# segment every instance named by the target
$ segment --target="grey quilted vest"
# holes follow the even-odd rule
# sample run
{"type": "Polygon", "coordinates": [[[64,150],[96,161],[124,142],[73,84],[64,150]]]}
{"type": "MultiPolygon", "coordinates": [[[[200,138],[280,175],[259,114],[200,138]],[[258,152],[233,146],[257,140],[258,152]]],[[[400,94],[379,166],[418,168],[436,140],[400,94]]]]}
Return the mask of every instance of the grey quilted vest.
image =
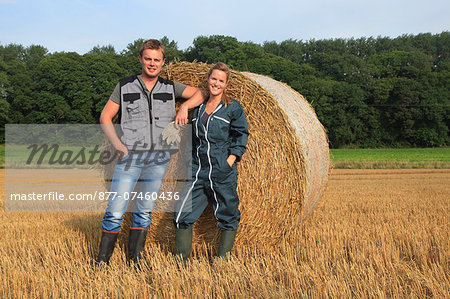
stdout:
{"type": "Polygon", "coordinates": [[[121,103],[119,115],[120,117],[120,124],[122,131],[121,141],[127,146],[129,150],[169,150],[171,151],[179,149],[177,145],[167,145],[162,139],[162,132],[166,125],[175,119],[176,114],[175,105],[174,81],[166,80],[160,77],[150,93],[150,98],[148,98],[139,80],[137,75],[120,80],[121,103]]]}

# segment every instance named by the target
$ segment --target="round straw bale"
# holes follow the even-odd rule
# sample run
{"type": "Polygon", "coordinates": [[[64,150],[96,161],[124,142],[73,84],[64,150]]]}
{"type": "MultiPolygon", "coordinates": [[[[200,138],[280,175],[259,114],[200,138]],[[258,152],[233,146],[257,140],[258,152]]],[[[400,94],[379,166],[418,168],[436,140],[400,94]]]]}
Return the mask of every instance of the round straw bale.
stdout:
{"type": "MultiPolygon", "coordinates": [[[[330,166],[329,148],[325,131],[309,103],[298,93],[288,86],[270,78],[252,73],[232,71],[226,95],[239,101],[243,107],[248,121],[250,134],[246,152],[238,166],[239,173],[238,190],[240,201],[241,220],[235,244],[238,246],[242,244],[251,245],[261,244],[272,245],[301,223],[311,212],[316,205],[325,188],[330,166]]],[[[167,65],[161,73],[162,77],[206,90],[206,78],[210,65],[199,63],[178,62],[167,65]]],[[[220,236],[212,210],[209,206],[194,227],[194,252],[206,246],[207,251],[212,248],[220,236]]],[[[148,238],[152,241],[173,248],[175,233],[173,222],[173,213],[154,212],[148,238]]],[[[182,160],[177,152],[171,160],[166,178],[171,176],[182,160]]],[[[103,170],[106,178],[111,178],[113,167],[109,166],[103,170]]],[[[174,184],[165,182],[161,190],[173,190],[174,184]]],[[[129,215],[124,223],[125,228],[131,224],[129,215]]]]}
{"type": "Polygon", "coordinates": [[[287,115],[291,124],[294,128],[296,136],[300,143],[304,160],[307,176],[303,183],[306,185],[305,195],[303,201],[303,219],[307,217],[312,211],[316,205],[322,194],[326,185],[330,166],[330,157],[327,138],[325,130],[319,121],[313,109],[303,96],[298,93],[287,85],[265,76],[247,72],[242,72],[245,76],[255,81],[268,91],[277,102],[279,106],[287,115]]]}
{"type": "MultiPolygon", "coordinates": [[[[238,193],[240,197],[240,209],[242,216],[235,245],[243,244],[254,245],[262,242],[269,245],[275,243],[296,226],[313,210],[326,185],[330,164],[328,143],[325,131],[309,103],[298,93],[288,86],[268,77],[245,72],[233,71],[226,91],[228,96],[239,101],[244,108],[249,125],[250,135],[247,150],[238,166],[239,173],[238,186],[238,193]]],[[[206,78],[210,65],[199,63],[179,62],[167,65],[161,73],[162,77],[189,85],[206,89],[206,78]]],[[[163,244],[174,243],[173,213],[153,213],[149,239],[163,244]]],[[[211,209],[208,208],[194,226],[194,243],[199,246],[204,240],[207,244],[216,242],[220,235],[211,209]]]]}

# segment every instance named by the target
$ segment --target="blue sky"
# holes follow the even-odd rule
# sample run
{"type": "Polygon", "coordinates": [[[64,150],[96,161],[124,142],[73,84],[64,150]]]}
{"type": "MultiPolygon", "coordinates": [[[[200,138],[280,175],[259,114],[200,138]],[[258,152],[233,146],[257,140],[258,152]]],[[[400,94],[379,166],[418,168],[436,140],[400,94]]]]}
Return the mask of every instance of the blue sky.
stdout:
{"type": "Polygon", "coordinates": [[[446,0],[317,0],[305,1],[283,0],[237,0],[219,1],[193,0],[179,1],[167,0],[163,1],[135,0],[54,0],[0,0],[0,45],[15,43],[27,46],[34,44],[45,46],[50,52],[61,51],[76,51],[82,55],[97,45],[113,45],[118,53],[126,48],[127,44],[139,38],[160,38],[164,36],[176,41],[180,49],[185,49],[190,46],[195,38],[201,35],[226,35],[235,37],[240,41],[252,41],[261,45],[264,41],[282,41],[287,39],[308,40],[312,39],[390,36],[395,37],[405,34],[416,34],[424,32],[438,33],[450,30],[450,1],[446,0]]]}

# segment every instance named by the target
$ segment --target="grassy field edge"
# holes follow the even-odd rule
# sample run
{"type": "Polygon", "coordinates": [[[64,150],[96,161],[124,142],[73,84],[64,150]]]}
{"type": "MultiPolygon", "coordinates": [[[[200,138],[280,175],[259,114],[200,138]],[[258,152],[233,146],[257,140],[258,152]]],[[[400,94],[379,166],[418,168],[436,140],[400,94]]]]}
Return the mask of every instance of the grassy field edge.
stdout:
{"type": "Polygon", "coordinates": [[[443,148],[392,148],[370,149],[330,149],[333,168],[338,169],[414,169],[418,168],[437,169],[446,169],[450,168],[450,148],[447,147],[443,148]]]}
{"type": "MultiPolygon", "coordinates": [[[[333,169],[418,169],[422,168],[427,169],[450,169],[450,147],[442,148],[409,148],[401,149],[393,148],[371,149],[330,149],[332,164],[333,169]]],[[[0,168],[5,168],[5,145],[0,145],[0,168]]]]}
{"type": "Polygon", "coordinates": [[[421,161],[417,162],[403,161],[336,161],[338,162],[333,162],[332,167],[335,169],[450,169],[450,162],[434,161],[421,161]]]}

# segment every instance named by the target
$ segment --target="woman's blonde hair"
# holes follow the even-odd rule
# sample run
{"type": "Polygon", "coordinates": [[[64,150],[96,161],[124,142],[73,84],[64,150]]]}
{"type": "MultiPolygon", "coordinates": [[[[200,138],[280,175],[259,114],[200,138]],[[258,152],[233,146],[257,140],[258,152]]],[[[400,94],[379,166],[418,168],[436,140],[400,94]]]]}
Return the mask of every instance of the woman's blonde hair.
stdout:
{"type": "MultiPolygon", "coordinates": [[[[228,84],[231,74],[231,70],[230,69],[225,63],[221,62],[218,62],[212,66],[209,71],[207,77],[208,80],[214,70],[219,70],[225,72],[226,74],[227,81],[225,82],[228,84]]],[[[224,90],[222,98],[222,101],[224,104],[226,106],[231,103],[230,99],[228,97],[225,92],[227,91],[225,90],[224,90]]]]}

